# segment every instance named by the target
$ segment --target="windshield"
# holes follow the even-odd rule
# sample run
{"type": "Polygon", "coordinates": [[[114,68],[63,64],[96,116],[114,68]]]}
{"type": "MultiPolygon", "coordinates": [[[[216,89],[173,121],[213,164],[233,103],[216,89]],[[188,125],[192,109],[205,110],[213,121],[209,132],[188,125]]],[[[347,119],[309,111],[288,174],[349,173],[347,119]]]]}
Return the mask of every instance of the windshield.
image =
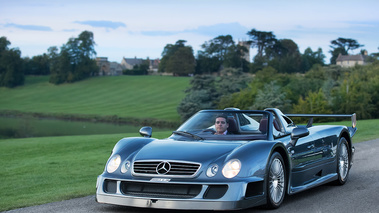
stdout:
{"type": "Polygon", "coordinates": [[[267,138],[268,122],[269,113],[264,111],[221,110],[203,110],[193,116],[177,129],[173,134],[176,135],[191,137],[197,139],[236,140],[244,140],[265,139],[267,138]]]}

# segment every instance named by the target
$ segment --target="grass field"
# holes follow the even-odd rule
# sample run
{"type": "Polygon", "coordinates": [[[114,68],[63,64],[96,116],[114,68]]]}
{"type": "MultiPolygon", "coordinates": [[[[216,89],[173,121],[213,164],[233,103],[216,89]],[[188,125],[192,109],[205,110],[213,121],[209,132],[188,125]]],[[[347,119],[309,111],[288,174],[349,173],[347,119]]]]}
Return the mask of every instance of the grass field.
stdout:
{"type": "MultiPolygon", "coordinates": [[[[94,194],[97,176],[102,173],[104,167],[113,147],[118,140],[124,137],[139,136],[138,134],[93,135],[87,136],[69,136],[14,139],[8,139],[0,140],[0,165],[2,165],[0,172],[0,211],[62,200],[94,194]]],[[[169,136],[171,132],[154,133],[153,136],[159,138],[164,138],[169,136]]]]}
{"type": "MultiPolygon", "coordinates": [[[[0,186],[0,211],[74,198],[94,194],[96,181],[97,176],[102,173],[103,169],[113,147],[118,140],[124,137],[130,137],[139,136],[137,132],[136,134],[127,134],[76,136],[48,137],[16,139],[6,139],[0,140],[0,165],[2,165],[0,172],[1,183],[0,186]]],[[[376,131],[379,120],[367,120],[363,121],[358,121],[358,131],[353,139],[354,143],[379,138],[379,133],[376,131]]],[[[153,137],[158,138],[164,138],[169,136],[171,132],[153,132],[153,137]]],[[[350,122],[339,122],[334,124],[352,125],[350,122]]]]}
{"type": "MultiPolygon", "coordinates": [[[[0,211],[79,197],[94,194],[97,175],[102,173],[106,162],[115,143],[123,137],[140,136],[137,134],[118,134],[30,138],[18,139],[0,139],[0,164],[2,168],[0,172],[0,211]]],[[[27,77],[25,86],[18,87],[14,89],[0,88],[0,111],[9,110],[24,112],[57,113],[68,114],[109,116],[116,115],[121,117],[140,118],[153,118],[171,121],[178,121],[179,117],[176,108],[184,96],[184,91],[189,85],[189,78],[150,76],[118,76],[92,78],[75,84],[53,85],[48,83],[48,77],[27,77]]],[[[379,120],[358,121],[358,131],[352,141],[359,142],[379,138],[379,132],[375,131],[379,120]]],[[[152,137],[163,138],[169,136],[171,132],[154,132],[152,137]]],[[[350,126],[350,121],[335,123],[350,126]]]]}
{"type": "Polygon", "coordinates": [[[161,76],[112,76],[91,78],[83,81],[71,84],[55,85],[48,83],[48,76],[27,76],[25,84],[26,85],[12,89],[0,87],[0,110],[13,110],[23,112],[32,112],[47,113],[88,115],[111,116],[116,115],[120,117],[139,118],[152,118],[170,121],[176,121],[181,120],[176,109],[178,105],[185,96],[184,90],[188,87],[190,78],[183,77],[161,76]]]}

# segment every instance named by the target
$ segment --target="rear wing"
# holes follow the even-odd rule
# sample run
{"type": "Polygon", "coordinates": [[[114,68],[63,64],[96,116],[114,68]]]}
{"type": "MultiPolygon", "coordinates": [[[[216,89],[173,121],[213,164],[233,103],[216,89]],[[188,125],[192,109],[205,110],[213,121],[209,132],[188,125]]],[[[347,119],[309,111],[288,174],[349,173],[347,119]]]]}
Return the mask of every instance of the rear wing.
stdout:
{"type": "Polygon", "coordinates": [[[308,128],[312,126],[313,124],[313,118],[316,117],[325,117],[344,118],[351,118],[352,123],[352,127],[348,127],[351,136],[352,138],[357,129],[356,126],[357,122],[355,113],[351,114],[285,114],[286,116],[291,117],[307,117],[309,118],[308,123],[306,127],[308,128]]]}

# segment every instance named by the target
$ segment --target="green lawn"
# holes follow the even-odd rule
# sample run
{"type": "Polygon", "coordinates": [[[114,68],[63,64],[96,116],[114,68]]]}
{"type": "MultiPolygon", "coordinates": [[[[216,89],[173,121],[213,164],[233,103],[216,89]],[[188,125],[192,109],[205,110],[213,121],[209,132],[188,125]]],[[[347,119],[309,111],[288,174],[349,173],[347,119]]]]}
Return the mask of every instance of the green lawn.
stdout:
{"type": "MultiPolygon", "coordinates": [[[[78,197],[94,194],[95,190],[97,176],[102,173],[104,167],[113,147],[117,141],[124,137],[139,136],[138,134],[93,135],[87,136],[71,136],[32,138],[16,139],[8,139],[0,140],[0,165],[2,165],[0,172],[0,211],[57,201],[78,197]]],[[[169,136],[171,132],[154,132],[153,136],[157,138],[164,138],[169,136]]]]}
{"type": "Polygon", "coordinates": [[[186,77],[158,76],[112,76],[91,78],[83,81],[71,84],[55,85],[48,83],[48,76],[27,76],[25,85],[11,89],[0,87],[0,110],[13,110],[23,112],[32,112],[45,113],[110,116],[116,115],[120,117],[139,118],[152,118],[170,121],[176,121],[181,120],[176,109],[178,105],[185,96],[184,90],[188,87],[190,78],[186,77]]]}
{"type": "MultiPolygon", "coordinates": [[[[0,140],[0,163],[3,167],[0,171],[0,211],[68,199],[94,194],[96,181],[97,176],[102,173],[103,169],[113,147],[118,140],[124,137],[130,137],[139,136],[137,132],[134,134],[121,134],[78,136],[46,137],[39,138],[7,139],[0,140]]],[[[353,139],[354,143],[379,138],[379,132],[376,131],[379,120],[366,120],[362,121],[358,121],[358,131],[353,139]]],[[[169,136],[171,132],[153,132],[153,137],[158,138],[164,138],[169,136]]],[[[339,124],[350,125],[350,122],[340,122],[331,124],[339,124]]]]}
{"type": "MultiPolygon", "coordinates": [[[[379,124],[379,119],[372,119],[370,120],[357,120],[357,131],[353,138],[353,143],[371,140],[379,138],[379,132],[375,130],[379,127],[376,126],[379,124]]],[[[351,126],[352,125],[351,121],[343,121],[341,122],[336,122],[315,124],[315,125],[319,125],[326,124],[351,126]]]]}

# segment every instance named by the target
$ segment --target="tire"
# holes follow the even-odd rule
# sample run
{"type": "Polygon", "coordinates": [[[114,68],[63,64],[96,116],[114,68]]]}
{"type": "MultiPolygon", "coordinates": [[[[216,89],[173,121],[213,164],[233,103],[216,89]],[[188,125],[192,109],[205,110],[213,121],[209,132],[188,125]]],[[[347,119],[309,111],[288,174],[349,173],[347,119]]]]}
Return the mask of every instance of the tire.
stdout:
{"type": "Polygon", "coordinates": [[[266,207],[269,209],[274,209],[279,208],[283,201],[286,193],[286,183],[287,181],[286,170],[283,158],[282,157],[279,153],[276,152],[271,155],[269,163],[266,177],[267,183],[266,189],[267,193],[267,202],[266,207]]]}
{"type": "Polygon", "coordinates": [[[350,157],[349,146],[347,141],[346,138],[342,137],[339,141],[338,145],[337,154],[337,174],[338,178],[335,183],[338,185],[343,185],[347,182],[350,168],[350,157]]]}

